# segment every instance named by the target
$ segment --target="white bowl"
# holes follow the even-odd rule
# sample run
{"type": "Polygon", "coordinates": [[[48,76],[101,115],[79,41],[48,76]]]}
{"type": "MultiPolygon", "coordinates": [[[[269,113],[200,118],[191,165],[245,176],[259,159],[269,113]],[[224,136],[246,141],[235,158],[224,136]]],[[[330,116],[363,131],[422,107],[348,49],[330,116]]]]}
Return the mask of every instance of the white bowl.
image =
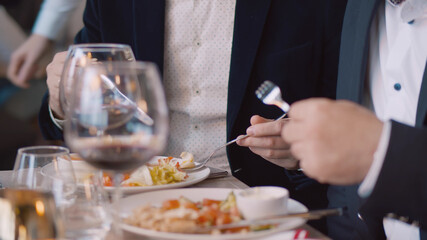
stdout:
{"type": "Polygon", "coordinates": [[[240,211],[244,218],[248,220],[261,218],[283,214],[287,213],[287,204],[289,197],[289,193],[286,188],[271,186],[263,186],[259,187],[256,187],[241,191],[236,194],[237,205],[240,211]]]}

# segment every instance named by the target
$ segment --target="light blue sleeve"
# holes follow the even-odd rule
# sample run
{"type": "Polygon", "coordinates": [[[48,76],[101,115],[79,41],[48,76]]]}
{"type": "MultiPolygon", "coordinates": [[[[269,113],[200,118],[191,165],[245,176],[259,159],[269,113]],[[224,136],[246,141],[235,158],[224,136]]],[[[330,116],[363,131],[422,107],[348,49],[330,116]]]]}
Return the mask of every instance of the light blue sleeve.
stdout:
{"type": "Polygon", "coordinates": [[[44,0],[39,12],[38,16],[32,30],[33,33],[41,35],[53,40],[57,38],[61,31],[66,25],[69,19],[73,12],[79,5],[83,0],[44,0]]]}

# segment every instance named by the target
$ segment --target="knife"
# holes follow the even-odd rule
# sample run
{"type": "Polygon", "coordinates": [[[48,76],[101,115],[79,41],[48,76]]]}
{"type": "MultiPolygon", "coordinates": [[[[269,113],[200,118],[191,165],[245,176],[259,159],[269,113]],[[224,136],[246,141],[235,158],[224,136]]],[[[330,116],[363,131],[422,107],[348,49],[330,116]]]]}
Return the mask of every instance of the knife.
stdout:
{"type": "Polygon", "coordinates": [[[315,210],[306,212],[298,213],[293,213],[273,216],[259,219],[251,220],[243,220],[235,223],[204,227],[197,229],[197,233],[203,233],[210,232],[213,230],[223,230],[237,228],[252,226],[261,226],[266,225],[277,224],[285,222],[290,219],[295,218],[301,218],[309,220],[319,219],[326,216],[339,216],[343,214],[343,208],[336,208],[334,209],[329,209],[315,210]]]}

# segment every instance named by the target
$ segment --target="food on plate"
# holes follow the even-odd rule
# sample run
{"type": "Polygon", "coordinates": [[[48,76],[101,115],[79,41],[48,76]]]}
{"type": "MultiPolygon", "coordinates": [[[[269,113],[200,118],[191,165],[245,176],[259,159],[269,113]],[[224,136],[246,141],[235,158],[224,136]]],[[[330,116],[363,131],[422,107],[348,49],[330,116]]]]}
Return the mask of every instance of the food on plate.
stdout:
{"type": "Polygon", "coordinates": [[[166,158],[162,158],[158,160],[159,164],[157,165],[153,165],[149,166],[150,174],[152,178],[154,186],[155,185],[159,185],[172,183],[184,181],[188,176],[184,171],[180,170],[180,168],[179,164],[173,161],[172,162],[173,157],[170,157],[166,158]]]}
{"type": "Polygon", "coordinates": [[[124,186],[150,186],[155,185],[151,176],[150,169],[145,165],[142,166],[130,174],[125,175],[124,177],[124,181],[122,181],[121,185],[124,186]]]}
{"type": "MultiPolygon", "coordinates": [[[[181,155],[182,159],[170,157],[162,157],[158,158],[157,163],[149,163],[141,167],[130,173],[124,174],[124,178],[121,184],[122,186],[131,187],[149,186],[160,185],[175,183],[181,182],[188,178],[188,174],[180,169],[185,168],[190,168],[194,167],[194,157],[192,153],[182,152],[181,155]]],[[[103,182],[104,186],[113,186],[112,177],[104,172],[103,177],[103,182]]],[[[82,160],[77,154],[73,154],[73,160],[82,160]]],[[[91,174],[85,178],[90,178],[94,175],[91,174]]]]}
{"type": "Polygon", "coordinates": [[[75,153],[72,153],[69,155],[71,160],[82,160],[82,159],[79,155],[75,153]]]}
{"type": "Polygon", "coordinates": [[[182,164],[181,162],[180,166],[182,169],[186,169],[195,167],[194,161],[194,157],[192,153],[186,152],[182,152],[180,155],[180,156],[182,160],[182,164]]]}
{"type": "MultiPolygon", "coordinates": [[[[174,161],[172,157],[165,157],[163,158],[159,158],[157,164],[150,164],[144,165],[136,170],[129,174],[124,174],[124,179],[120,185],[130,187],[141,186],[146,186],[161,185],[175,183],[184,181],[189,176],[185,172],[180,169],[178,162],[174,161]]],[[[108,175],[104,174],[103,181],[105,186],[112,186],[112,178],[108,175]]]]}
{"type": "MultiPolygon", "coordinates": [[[[203,227],[220,225],[234,223],[243,220],[238,209],[234,193],[231,191],[225,200],[204,199],[198,202],[194,202],[182,196],[178,199],[172,199],[164,201],[160,206],[146,205],[134,210],[132,215],[124,219],[125,223],[135,226],[147,229],[165,232],[184,233],[201,233],[200,230],[203,227]]],[[[212,234],[229,233],[245,233],[252,230],[260,230],[259,228],[255,229],[248,227],[239,227],[241,228],[230,229],[219,231],[207,232],[212,234]]],[[[268,229],[272,227],[270,224],[267,228],[263,225],[263,229],[268,229]]]]}

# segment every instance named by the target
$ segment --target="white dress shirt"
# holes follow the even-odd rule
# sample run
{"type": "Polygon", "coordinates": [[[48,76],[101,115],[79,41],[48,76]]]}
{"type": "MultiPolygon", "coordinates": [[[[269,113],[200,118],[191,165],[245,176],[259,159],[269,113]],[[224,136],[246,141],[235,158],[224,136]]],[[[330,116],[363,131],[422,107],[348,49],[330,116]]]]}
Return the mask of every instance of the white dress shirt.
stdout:
{"type": "MultiPolygon", "coordinates": [[[[374,156],[374,161],[365,179],[359,189],[359,194],[364,197],[369,196],[374,187],[382,167],[389,141],[391,128],[390,120],[394,120],[411,126],[415,125],[416,114],[420,90],[427,57],[427,15],[427,6],[424,1],[414,0],[406,0],[403,4],[396,6],[387,3],[380,8],[371,28],[371,34],[369,58],[369,87],[373,108],[378,118],[385,122],[378,148],[374,156]]],[[[391,227],[390,222],[384,226],[389,239],[398,239],[402,236],[406,239],[419,239],[419,231],[397,222],[393,222],[391,227]],[[389,231],[397,227],[399,231],[389,231]]]]}
{"type": "Polygon", "coordinates": [[[69,20],[71,15],[76,8],[81,4],[83,0],[44,0],[43,4],[42,4],[38,15],[35,23],[32,30],[33,33],[41,35],[53,40],[57,38],[63,30],[69,20]]]}
{"type": "MultiPolygon", "coordinates": [[[[170,125],[171,133],[166,155],[177,156],[183,151],[192,152],[197,160],[205,159],[216,147],[226,143],[226,119],[228,86],[236,0],[167,0],[166,6],[164,65],[164,84],[171,118],[170,125]]],[[[218,153],[207,165],[229,170],[228,160],[224,149],[218,153]]]]}
{"type": "MultiPolygon", "coordinates": [[[[207,157],[216,148],[226,142],[226,122],[228,85],[234,24],[235,6],[237,0],[166,0],[164,64],[164,77],[163,81],[170,113],[170,135],[169,144],[165,155],[178,157],[184,151],[193,153],[196,160],[201,160],[207,157]]],[[[207,165],[230,171],[225,148],[216,153],[207,165]]],[[[62,129],[63,121],[55,118],[49,106],[50,116],[56,126],[62,129]]]]}

